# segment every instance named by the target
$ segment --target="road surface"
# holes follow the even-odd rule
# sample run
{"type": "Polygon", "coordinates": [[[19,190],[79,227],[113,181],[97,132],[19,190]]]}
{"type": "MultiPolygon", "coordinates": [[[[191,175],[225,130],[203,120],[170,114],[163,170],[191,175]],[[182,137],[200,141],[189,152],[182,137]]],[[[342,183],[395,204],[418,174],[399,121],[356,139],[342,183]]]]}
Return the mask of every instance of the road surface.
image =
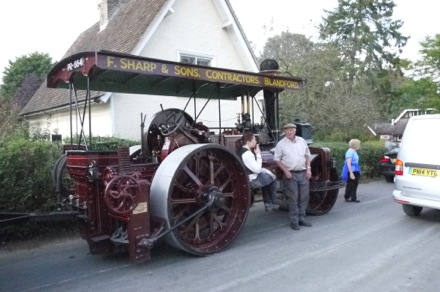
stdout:
{"type": "Polygon", "coordinates": [[[287,213],[279,211],[265,212],[261,202],[253,206],[243,231],[226,251],[207,257],[195,257],[160,243],[152,249],[152,260],[143,263],[131,264],[124,255],[90,255],[85,241],[75,238],[34,249],[13,251],[0,250],[0,291],[242,291],[400,291],[439,291],[440,281],[438,274],[440,267],[439,243],[440,239],[440,210],[424,210],[419,218],[413,218],[405,215],[400,206],[392,201],[393,184],[382,181],[359,185],[358,197],[361,203],[348,203],[343,200],[342,189],[335,207],[326,215],[307,217],[314,226],[296,231],[290,229],[287,213]]]}

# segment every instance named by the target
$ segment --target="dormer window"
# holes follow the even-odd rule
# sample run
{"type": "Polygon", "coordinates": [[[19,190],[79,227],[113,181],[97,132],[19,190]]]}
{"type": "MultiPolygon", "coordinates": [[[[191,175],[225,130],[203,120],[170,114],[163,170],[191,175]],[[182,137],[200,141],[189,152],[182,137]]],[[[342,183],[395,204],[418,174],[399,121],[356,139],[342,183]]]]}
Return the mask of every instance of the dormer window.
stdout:
{"type": "Polygon", "coordinates": [[[209,67],[213,66],[214,57],[205,55],[204,56],[195,54],[181,53],[179,55],[180,61],[181,63],[197,65],[205,66],[209,66],[209,67]]]}

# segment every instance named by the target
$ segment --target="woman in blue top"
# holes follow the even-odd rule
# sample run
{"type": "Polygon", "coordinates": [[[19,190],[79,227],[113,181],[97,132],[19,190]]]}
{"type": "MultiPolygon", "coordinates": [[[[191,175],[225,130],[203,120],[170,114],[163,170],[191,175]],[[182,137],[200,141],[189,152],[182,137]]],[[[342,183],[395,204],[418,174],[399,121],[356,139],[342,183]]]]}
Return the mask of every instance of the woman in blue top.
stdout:
{"type": "Polygon", "coordinates": [[[361,202],[357,198],[357,189],[361,173],[361,170],[359,164],[359,156],[356,150],[358,150],[360,146],[360,141],[357,139],[353,139],[349,141],[349,148],[346,152],[345,157],[345,164],[343,174],[343,178],[347,183],[346,185],[344,199],[345,197],[346,202],[361,202]]]}

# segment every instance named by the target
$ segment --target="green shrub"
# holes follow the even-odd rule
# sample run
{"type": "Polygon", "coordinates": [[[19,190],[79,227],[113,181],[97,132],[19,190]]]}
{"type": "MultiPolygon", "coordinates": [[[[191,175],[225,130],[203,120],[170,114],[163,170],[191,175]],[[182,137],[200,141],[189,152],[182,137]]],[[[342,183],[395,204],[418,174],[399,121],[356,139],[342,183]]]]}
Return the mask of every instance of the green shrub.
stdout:
{"type": "Polygon", "coordinates": [[[32,141],[20,137],[6,140],[0,145],[0,183],[2,187],[0,195],[0,211],[7,212],[29,212],[50,210],[55,204],[55,197],[54,190],[52,186],[51,172],[56,158],[54,156],[58,156],[59,152],[52,143],[41,141],[32,141]]]}
{"type": "MultiPolygon", "coordinates": [[[[91,145],[90,145],[90,140],[88,136],[84,139],[84,136],[81,141],[83,145],[85,140],[90,150],[117,150],[118,147],[140,145],[140,141],[124,139],[113,137],[108,137],[92,136],[91,141],[91,145]]],[[[72,140],[70,137],[63,139],[64,144],[70,145],[73,140],[73,145],[78,144],[79,136],[75,136],[72,140]]]]}

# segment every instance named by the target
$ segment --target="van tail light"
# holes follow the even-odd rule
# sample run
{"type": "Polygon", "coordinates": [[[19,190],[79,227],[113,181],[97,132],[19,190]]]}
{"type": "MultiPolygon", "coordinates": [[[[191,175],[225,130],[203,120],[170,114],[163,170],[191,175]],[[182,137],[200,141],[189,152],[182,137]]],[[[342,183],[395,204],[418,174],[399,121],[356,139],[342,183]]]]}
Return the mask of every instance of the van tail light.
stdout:
{"type": "Polygon", "coordinates": [[[404,165],[403,161],[397,159],[396,161],[395,170],[395,175],[403,175],[403,163],[404,165]]]}
{"type": "Polygon", "coordinates": [[[381,163],[385,163],[389,162],[389,158],[390,159],[388,156],[382,156],[380,160],[381,163]]]}

